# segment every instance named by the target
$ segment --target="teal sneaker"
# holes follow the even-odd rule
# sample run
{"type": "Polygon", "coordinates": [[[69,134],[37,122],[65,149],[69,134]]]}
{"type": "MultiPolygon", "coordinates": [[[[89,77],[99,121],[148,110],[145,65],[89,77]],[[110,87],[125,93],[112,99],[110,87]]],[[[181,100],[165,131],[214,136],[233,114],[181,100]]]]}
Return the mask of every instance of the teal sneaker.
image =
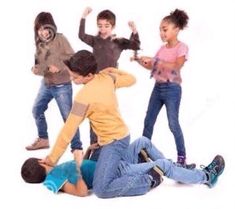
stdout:
{"type": "Polygon", "coordinates": [[[219,155],[216,155],[212,161],[209,165],[205,167],[206,166],[201,166],[206,175],[208,180],[205,184],[209,186],[211,188],[215,185],[217,181],[219,176],[223,173],[225,165],[225,162],[223,157],[219,155]]]}

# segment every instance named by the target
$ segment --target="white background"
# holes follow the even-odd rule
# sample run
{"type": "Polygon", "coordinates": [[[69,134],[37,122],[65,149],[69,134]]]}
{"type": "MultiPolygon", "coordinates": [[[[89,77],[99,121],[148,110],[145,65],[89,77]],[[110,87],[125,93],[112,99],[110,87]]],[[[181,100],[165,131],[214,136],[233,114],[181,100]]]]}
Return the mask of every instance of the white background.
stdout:
{"type": "MultiPolygon", "coordinates": [[[[1,105],[0,111],[1,133],[0,157],[1,163],[1,208],[12,208],[14,204],[20,208],[103,208],[154,208],[205,209],[235,208],[235,204],[232,200],[232,190],[234,190],[235,142],[234,126],[235,122],[235,71],[234,67],[235,43],[235,8],[232,0],[215,1],[206,0],[191,1],[183,0],[156,0],[134,1],[94,0],[50,0],[18,1],[9,0],[0,4],[0,21],[1,31],[0,35],[1,79],[0,85],[1,105]],[[36,129],[31,111],[40,83],[41,78],[32,74],[30,70],[34,62],[34,42],[33,23],[37,14],[42,11],[48,11],[52,13],[58,28],[69,40],[75,51],[90,48],[80,41],[77,36],[80,17],[86,6],[91,6],[93,11],[87,19],[86,31],[91,34],[97,34],[96,21],[96,16],[102,9],[110,9],[117,15],[117,24],[115,32],[118,36],[129,37],[130,33],[127,23],[130,19],[136,22],[140,36],[142,50],[139,54],[153,56],[162,43],[159,37],[159,24],[162,18],[176,8],[185,10],[190,18],[188,28],[181,32],[179,38],[189,45],[190,53],[189,59],[182,70],[183,81],[182,86],[183,92],[180,113],[180,121],[184,133],[187,150],[188,162],[207,165],[217,153],[223,155],[226,161],[226,167],[224,172],[215,188],[209,189],[204,185],[182,185],[166,179],[161,186],[143,196],[108,199],[99,199],[93,194],[85,198],[81,198],[64,194],[54,195],[41,185],[25,184],[20,175],[20,167],[26,158],[34,156],[43,158],[48,154],[49,150],[43,150],[31,152],[26,151],[24,147],[32,142],[36,136],[36,129]]],[[[149,73],[135,63],[128,60],[132,55],[131,50],[122,53],[119,63],[120,68],[136,75],[137,83],[131,88],[119,90],[118,95],[122,114],[131,131],[132,140],[141,135],[145,113],[154,81],[149,79],[149,73]]],[[[167,122],[165,108],[162,108],[157,121],[153,138],[153,143],[161,149],[168,158],[176,159],[175,143],[167,122]]],[[[55,141],[56,137],[63,123],[57,107],[54,101],[49,106],[47,113],[51,146],[55,141]]],[[[89,138],[89,131],[87,121],[81,127],[81,135],[85,148],[88,144],[89,138]]],[[[71,159],[72,155],[69,149],[59,162],[71,159]]],[[[74,93],[80,88],[74,85],[74,93]]]]}

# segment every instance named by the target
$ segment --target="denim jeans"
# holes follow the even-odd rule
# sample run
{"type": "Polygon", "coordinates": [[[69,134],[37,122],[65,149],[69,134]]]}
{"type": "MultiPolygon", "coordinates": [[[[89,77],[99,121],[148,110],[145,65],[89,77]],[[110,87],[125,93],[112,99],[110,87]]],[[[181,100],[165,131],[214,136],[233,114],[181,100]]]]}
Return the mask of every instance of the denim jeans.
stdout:
{"type": "Polygon", "coordinates": [[[98,159],[94,176],[93,185],[93,190],[96,195],[101,198],[109,198],[121,196],[127,196],[140,195],[144,194],[149,191],[151,184],[151,177],[147,174],[125,175],[120,175],[119,165],[121,161],[126,154],[129,143],[129,136],[128,136],[120,140],[115,140],[111,143],[102,147],[100,155],[98,159]]]}
{"type": "MultiPolygon", "coordinates": [[[[72,105],[72,84],[70,83],[63,84],[59,85],[49,86],[45,85],[44,80],[42,80],[40,88],[34,104],[32,112],[35,119],[38,132],[38,137],[46,139],[48,139],[48,133],[47,129],[48,129],[46,120],[45,115],[45,111],[47,110],[49,102],[54,98],[55,99],[58,106],[64,122],[67,118],[70,112],[72,105]]],[[[71,146],[72,150],[75,149],[82,149],[82,144],[80,140],[80,136],[79,129],[78,129],[71,143],[71,146]]]]}
{"type": "Polygon", "coordinates": [[[164,83],[156,83],[154,87],[150,98],[146,115],[144,122],[144,126],[143,135],[144,136],[150,139],[151,139],[155,122],[160,111],[164,104],[166,107],[167,115],[169,127],[174,136],[175,141],[176,145],[177,151],[178,156],[186,156],[186,154],[183,134],[179,123],[178,116],[181,98],[181,86],[175,83],[168,82],[164,83]]]}
{"type": "Polygon", "coordinates": [[[140,137],[131,143],[124,158],[120,163],[118,168],[121,176],[129,175],[133,176],[135,175],[146,174],[152,167],[157,166],[163,171],[165,176],[178,182],[189,184],[204,184],[207,180],[206,174],[202,170],[196,169],[186,169],[174,163],[170,160],[165,158],[163,154],[156,148],[148,138],[144,137],[140,137]],[[150,157],[154,161],[143,163],[138,163],[138,155],[141,149],[145,149],[150,157]]]}

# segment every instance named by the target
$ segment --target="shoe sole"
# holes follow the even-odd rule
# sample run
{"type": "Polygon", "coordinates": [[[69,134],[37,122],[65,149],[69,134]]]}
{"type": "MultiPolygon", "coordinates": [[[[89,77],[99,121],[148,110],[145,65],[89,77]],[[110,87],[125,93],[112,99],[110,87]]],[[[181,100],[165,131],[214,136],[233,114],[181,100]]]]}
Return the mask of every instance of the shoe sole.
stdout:
{"type": "Polygon", "coordinates": [[[24,148],[28,151],[31,151],[43,149],[48,149],[50,147],[48,146],[44,146],[46,147],[34,148],[26,148],[28,147],[24,148]]]}

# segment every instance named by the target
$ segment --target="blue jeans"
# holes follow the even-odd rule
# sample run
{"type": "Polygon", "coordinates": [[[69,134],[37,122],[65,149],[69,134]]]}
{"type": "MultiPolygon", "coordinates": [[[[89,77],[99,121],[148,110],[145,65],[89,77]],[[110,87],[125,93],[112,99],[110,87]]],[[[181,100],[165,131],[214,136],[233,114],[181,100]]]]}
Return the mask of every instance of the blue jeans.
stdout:
{"type": "MultiPolygon", "coordinates": [[[[44,114],[48,107],[49,102],[54,98],[55,99],[58,106],[64,122],[67,118],[70,112],[72,105],[72,85],[71,83],[61,84],[62,85],[47,86],[45,85],[44,80],[42,80],[40,88],[34,104],[32,112],[35,119],[38,132],[38,137],[41,138],[48,139],[47,123],[46,121],[45,114],[44,114]]],[[[78,129],[71,143],[71,146],[72,150],[75,149],[82,149],[82,144],[80,140],[80,136],[79,129],[78,129]]]]}
{"type": "Polygon", "coordinates": [[[196,169],[186,169],[174,163],[170,160],[165,158],[163,154],[156,148],[148,138],[144,137],[140,137],[133,142],[129,146],[124,160],[120,162],[119,167],[120,175],[124,176],[127,175],[131,176],[145,174],[149,171],[152,167],[157,166],[164,172],[164,175],[171,179],[175,180],[182,183],[189,184],[204,184],[207,180],[206,174],[202,170],[196,169]],[[138,163],[138,155],[141,149],[145,149],[150,157],[154,161],[143,163],[138,163]]]}
{"type": "Polygon", "coordinates": [[[96,195],[101,198],[108,198],[122,196],[126,196],[141,195],[146,193],[150,189],[151,181],[151,177],[147,174],[125,175],[120,175],[119,165],[121,161],[126,154],[130,139],[128,136],[120,140],[115,140],[111,143],[102,147],[100,155],[98,159],[94,176],[93,185],[93,190],[96,195]]]}
{"type": "Polygon", "coordinates": [[[150,139],[151,139],[155,122],[160,111],[164,104],[166,107],[167,115],[169,127],[174,136],[175,141],[176,145],[177,151],[178,156],[186,156],[186,154],[183,134],[179,123],[178,116],[181,98],[181,86],[175,83],[168,82],[164,83],[156,83],[153,89],[150,99],[146,115],[144,122],[144,126],[143,135],[144,136],[150,139]]]}

